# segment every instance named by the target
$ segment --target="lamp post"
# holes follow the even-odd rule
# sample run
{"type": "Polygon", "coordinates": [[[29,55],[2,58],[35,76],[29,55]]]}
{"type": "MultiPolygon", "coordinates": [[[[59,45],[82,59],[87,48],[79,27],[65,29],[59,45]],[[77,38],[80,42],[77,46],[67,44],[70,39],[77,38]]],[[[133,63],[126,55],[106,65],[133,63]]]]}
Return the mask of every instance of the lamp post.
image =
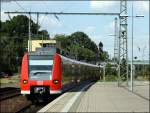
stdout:
{"type": "Polygon", "coordinates": [[[145,53],[144,52],[146,48],[146,46],[144,46],[142,52],[142,56],[143,68],[143,77],[144,75],[145,68],[144,63],[144,58],[145,54],[144,56],[145,53]]]}
{"type": "Polygon", "coordinates": [[[133,93],[133,82],[134,78],[133,73],[133,41],[134,33],[133,35],[134,30],[133,32],[134,22],[134,17],[145,17],[142,15],[138,15],[134,16],[133,13],[134,13],[133,10],[133,0],[132,2],[132,17],[131,15],[132,19],[132,30],[131,34],[132,32],[131,45],[131,66],[130,64],[131,68],[130,78],[131,84],[131,89],[130,89],[133,93]]]}

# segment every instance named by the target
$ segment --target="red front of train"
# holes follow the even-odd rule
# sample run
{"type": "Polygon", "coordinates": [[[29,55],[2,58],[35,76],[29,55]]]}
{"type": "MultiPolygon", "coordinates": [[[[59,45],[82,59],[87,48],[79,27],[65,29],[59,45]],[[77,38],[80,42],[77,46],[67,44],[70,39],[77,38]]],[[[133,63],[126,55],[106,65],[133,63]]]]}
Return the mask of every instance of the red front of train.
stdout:
{"type": "Polygon", "coordinates": [[[34,54],[26,53],[23,58],[22,62],[21,75],[21,94],[44,94],[42,93],[56,94],[61,93],[62,81],[61,82],[62,76],[62,69],[61,56],[60,58],[59,54],[55,53],[52,55],[50,53],[44,54],[38,53],[34,54]]]}

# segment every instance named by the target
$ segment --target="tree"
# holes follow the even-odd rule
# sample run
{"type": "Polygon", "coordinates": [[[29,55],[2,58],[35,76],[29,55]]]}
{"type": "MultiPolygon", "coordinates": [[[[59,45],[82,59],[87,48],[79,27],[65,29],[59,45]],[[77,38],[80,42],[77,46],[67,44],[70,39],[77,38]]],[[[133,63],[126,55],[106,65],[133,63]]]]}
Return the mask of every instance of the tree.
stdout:
{"type": "MultiPolygon", "coordinates": [[[[6,22],[2,22],[2,30],[1,28],[2,32],[8,33],[10,36],[17,36],[15,35],[20,36],[24,36],[28,34],[29,22],[29,20],[27,16],[21,15],[17,15],[19,16],[15,16],[10,20],[6,20],[6,22]]],[[[34,20],[31,20],[31,32],[32,34],[36,34],[37,30],[37,28],[41,27],[39,26],[32,21],[34,20]]]]}
{"type": "Polygon", "coordinates": [[[96,45],[88,36],[88,35],[82,32],[75,32],[68,36],[62,35],[56,35],[54,39],[56,39],[60,49],[63,50],[63,53],[67,53],[67,56],[70,56],[72,58],[77,58],[75,59],[85,61],[87,62],[94,61],[96,60],[97,52],[98,54],[98,49],[96,45]]]}
{"type": "Polygon", "coordinates": [[[107,61],[109,58],[108,52],[107,51],[103,51],[100,55],[100,59],[103,61],[107,61]]]}
{"type": "Polygon", "coordinates": [[[44,40],[49,39],[49,35],[47,30],[42,30],[38,32],[38,38],[35,34],[35,37],[32,39],[44,39],[42,40],[46,39],[44,40]]]}
{"type": "Polygon", "coordinates": [[[83,32],[74,32],[76,33],[72,33],[70,37],[71,37],[71,40],[73,44],[78,44],[84,48],[86,48],[90,49],[96,53],[98,52],[98,49],[95,43],[92,41],[91,40],[88,36],[89,35],[87,35],[83,32]]]}
{"type": "MultiPolygon", "coordinates": [[[[4,22],[0,21],[0,30],[1,34],[0,43],[0,63],[0,71],[11,71],[16,72],[18,71],[17,68],[20,67],[22,58],[26,49],[28,40],[28,34],[29,20],[27,16],[21,15],[17,15],[19,16],[14,16],[11,20],[7,20],[4,22]]],[[[43,39],[40,37],[35,37],[33,36],[37,36],[37,28],[40,28],[40,26],[38,26],[31,18],[31,31],[32,39],[43,39]]],[[[45,30],[43,30],[38,32],[45,35],[43,36],[49,37],[48,34],[49,33],[45,30]]]]}
{"type": "Polygon", "coordinates": [[[103,52],[103,43],[101,41],[99,44],[99,52],[103,52]]]}
{"type": "Polygon", "coordinates": [[[58,34],[57,35],[56,34],[54,38],[57,42],[57,44],[58,42],[60,47],[59,48],[63,49],[67,48],[68,45],[69,47],[70,43],[68,39],[70,37],[63,34],[62,35],[58,34]]]}

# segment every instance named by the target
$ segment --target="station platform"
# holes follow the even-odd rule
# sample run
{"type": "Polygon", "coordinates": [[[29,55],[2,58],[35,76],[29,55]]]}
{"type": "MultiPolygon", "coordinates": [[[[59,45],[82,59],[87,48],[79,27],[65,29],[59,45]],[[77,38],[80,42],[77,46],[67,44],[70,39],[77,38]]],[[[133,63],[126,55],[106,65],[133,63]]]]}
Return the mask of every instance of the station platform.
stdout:
{"type": "MultiPolygon", "coordinates": [[[[149,98],[143,98],[140,96],[131,92],[125,88],[123,87],[117,87],[117,83],[115,82],[98,82],[94,83],[91,83],[87,85],[81,86],[74,90],[67,92],[63,94],[53,101],[40,110],[39,109],[38,113],[43,112],[149,112],[149,98]]],[[[149,92],[149,88],[146,86],[146,88],[144,88],[143,87],[142,94],[147,96],[149,92]]],[[[138,87],[137,85],[136,89],[138,87]]]]}

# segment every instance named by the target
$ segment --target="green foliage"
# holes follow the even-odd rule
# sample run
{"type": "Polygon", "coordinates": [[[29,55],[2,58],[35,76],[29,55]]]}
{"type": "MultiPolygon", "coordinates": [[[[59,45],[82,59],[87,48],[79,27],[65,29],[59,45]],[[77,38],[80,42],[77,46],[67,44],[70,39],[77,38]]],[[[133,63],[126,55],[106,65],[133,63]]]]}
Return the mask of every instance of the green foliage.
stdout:
{"type": "Polygon", "coordinates": [[[113,67],[115,66],[108,63],[106,66],[105,71],[105,80],[108,81],[117,81],[117,76],[118,78],[117,74],[117,70],[114,68],[113,67]]]}
{"type": "MultiPolygon", "coordinates": [[[[7,20],[4,22],[0,21],[0,62],[0,71],[11,72],[17,72],[21,65],[21,61],[25,51],[26,51],[28,38],[28,27],[29,20],[27,16],[21,15],[17,15],[19,16],[14,16],[11,20],[7,20]]],[[[39,37],[37,37],[37,29],[38,29],[41,27],[39,26],[31,20],[31,34],[33,39],[42,39],[42,35],[49,37],[48,36],[48,32],[45,30],[39,31],[39,37]]]]}
{"type": "Polygon", "coordinates": [[[103,43],[101,42],[99,42],[98,49],[98,54],[99,52],[98,57],[100,61],[105,61],[109,59],[109,57],[108,52],[103,50],[103,43]]]}
{"type": "Polygon", "coordinates": [[[36,35],[33,37],[32,35],[33,38],[31,39],[41,39],[39,40],[43,39],[44,40],[49,39],[49,35],[47,30],[40,30],[42,31],[38,31],[38,36],[36,35]]]}
{"type": "Polygon", "coordinates": [[[103,43],[101,41],[99,44],[99,51],[102,52],[103,50],[103,43]]]}
{"type": "MultiPolygon", "coordinates": [[[[134,76],[135,79],[138,80],[148,80],[150,78],[149,74],[150,76],[150,70],[149,65],[133,65],[135,66],[135,70],[133,70],[134,76]]],[[[131,70],[129,66],[129,72],[131,70]]]]}
{"type": "Polygon", "coordinates": [[[100,53],[100,59],[103,61],[105,61],[109,59],[109,56],[107,51],[104,51],[100,53]]]}
{"type": "MultiPolygon", "coordinates": [[[[1,32],[7,33],[11,36],[17,36],[15,35],[20,36],[24,36],[28,34],[29,20],[27,16],[21,15],[17,15],[19,16],[15,16],[9,21],[8,19],[6,22],[2,22],[1,32]]],[[[39,26],[36,26],[38,25],[34,23],[32,19],[31,22],[31,33],[35,34],[37,30],[37,28],[39,28],[39,26]]]]}
{"type": "Polygon", "coordinates": [[[84,48],[90,49],[91,50],[96,53],[98,52],[98,49],[95,43],[92,41],[91,40],[88,36],[89,35],[84,34],[86,33],[80,32],[76,32],[72,34],[71,34],[70,38],[71,36],[71,40],[73,44],[77,44],[84,48]]]}
{"type": "Polygon", "coordinates": [[[108,63],[106,66],[106,75],[113,75],[117,76],[117,72],[113,67],[115,66],[108,63]]]}
{"type": "Polygon", "coordinates": [[[68,56],[76,58],[78,60],[80,60],[88,62],[95,61],[97,60],[96,57],[98,54],[98,49],[95,43],[92,41],[91,40],[85,33],[81,32],[76,32],[68,36],[62,35],[56,35],[55,38],[59,44],[58,44],[60,49],[64,51],[62,52],[67,52],[67,54],[68,56]]]}
{"type": "Polygon", "coordinates": [[[117,81],[117,76],[111,75],[107,75],[105,79],[105,81],[110,81],[108,82],[113,81],[117,81]]]}

